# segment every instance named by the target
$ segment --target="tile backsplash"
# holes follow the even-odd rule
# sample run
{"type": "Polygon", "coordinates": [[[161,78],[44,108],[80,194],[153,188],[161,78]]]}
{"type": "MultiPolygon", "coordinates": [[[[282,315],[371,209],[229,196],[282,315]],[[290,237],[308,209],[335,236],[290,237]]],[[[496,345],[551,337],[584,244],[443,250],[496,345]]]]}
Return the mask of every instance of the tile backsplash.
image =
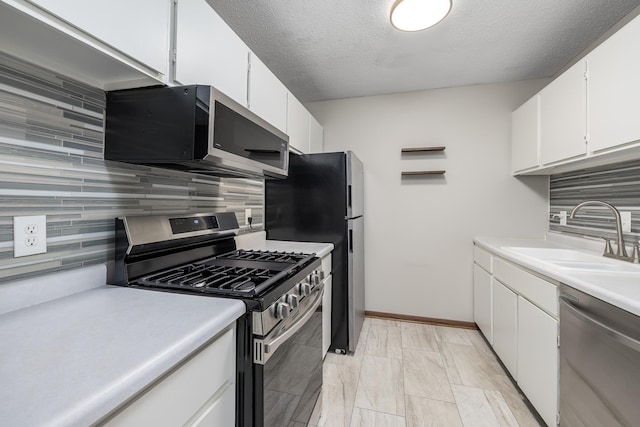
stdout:
{"type": "Polygon", "coordinates": [[[640,240],[640,159],[603,167],[593,168],[567,173],[552,175],[550,179],[550,229],[565,232],[587,236],[615,238],[615,224],[614,217],[609,209],[589,206],[582,208],[577,214],[575,219],[568,219],[567,227],[559,225],[559,211],[567,211],[567,215],[577,204],[587,200],[598,200],[607,202],[614,205],[618,210],[631,212],[631,232],[625,233],[625,240],[632,244],[640,240]]]}
{"type": "Polygon", "coordinates": [[[105,104],[104,92],[84,85],[0,53],[0,282],[48,272],[110,261],[113,257],[114,233],[114,218],[123,215],[159,214],[234,211],[244,232],[244,208],[252,208],[253,230],[263,230],[264,183],[260,180],[220,178],[102,160],[103,142],[103,115],[105,104]],[[47,254],[13,258],[13,216],[47,215],[47,254]]]}

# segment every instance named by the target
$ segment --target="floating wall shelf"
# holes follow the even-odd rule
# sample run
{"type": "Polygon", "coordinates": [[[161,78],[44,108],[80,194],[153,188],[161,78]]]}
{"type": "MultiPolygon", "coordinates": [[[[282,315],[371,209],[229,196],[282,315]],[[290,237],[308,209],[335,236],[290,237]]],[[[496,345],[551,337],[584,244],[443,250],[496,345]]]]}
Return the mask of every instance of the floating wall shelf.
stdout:
{"type": "Polygon", "coordinates": [[[430,171],[405,171],[401,172],[401,176],[414,176],[433,175],[443,175],[445,174],[445,170],[432,170],[430,171]]]}
{"type": "Polygon", "coordinates": [[[437,146],[439,147],[417,147],[403,148],[401,149],[401,153],[411,153],[430,152],[439,152],[444,151],[446,147],[442,146],[437,146]]]}

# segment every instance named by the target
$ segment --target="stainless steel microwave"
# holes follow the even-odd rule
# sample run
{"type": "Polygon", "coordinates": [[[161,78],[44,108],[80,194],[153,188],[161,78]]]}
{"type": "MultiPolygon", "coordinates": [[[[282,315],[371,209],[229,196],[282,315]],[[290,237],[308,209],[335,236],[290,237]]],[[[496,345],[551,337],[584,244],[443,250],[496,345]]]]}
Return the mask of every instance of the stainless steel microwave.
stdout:
{"type": "Polygon", "coordinates": [[[210,86],[192,85],[188,86],[146,88],[107,92],[106,97],[104,160],[109,160],[148,165],[209,175],[260,178],[285,178],[288,172],[288,136],[221,92],[210,86]]]}

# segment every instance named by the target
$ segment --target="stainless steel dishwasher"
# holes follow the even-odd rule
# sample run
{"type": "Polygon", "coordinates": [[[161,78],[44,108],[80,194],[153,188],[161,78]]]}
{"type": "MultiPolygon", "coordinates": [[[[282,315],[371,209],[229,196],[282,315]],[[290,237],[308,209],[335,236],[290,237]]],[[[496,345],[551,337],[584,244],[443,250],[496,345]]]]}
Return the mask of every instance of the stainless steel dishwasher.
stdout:
{"type": "Polygon", "coordinates": [[[570,427],[586,426],[591,427],[640,426],[640,317],[562,284],[560,290],[560,425],[570,427]]]}

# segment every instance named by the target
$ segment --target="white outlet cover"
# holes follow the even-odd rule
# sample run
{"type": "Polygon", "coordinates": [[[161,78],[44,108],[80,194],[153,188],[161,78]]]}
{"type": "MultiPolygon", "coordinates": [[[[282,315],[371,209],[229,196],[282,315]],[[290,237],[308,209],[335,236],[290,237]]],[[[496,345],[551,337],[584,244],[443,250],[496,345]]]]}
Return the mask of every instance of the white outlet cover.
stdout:
{"type": "Polygon", "coordinates": [[[46,215],[37,215],[35,216],[18,216],[13,218],[14,232],[14,257],[18,257],[43,253],[47,252],[46,231],[46,215]],[[36,243],[30,246],[26,243],[28,238],[36,238],[36,243]],[[33,234],[28,232],[35,229],[33,234]]]}
{"type": "Polygon", "coordinates": [[[621,211],[620,213],[622,225],[622,232],[631,232],[631,212],[629,211],[621,211]]]}
{"type": "Polygon", "coordinates": [[[559,225],[564,226],[568,225],[567,224],[567,211],[560,211],[559,214],[559,225]]]}
{"type": "Polygon", "coordinates": [[[245,208],[245,224],[248,225],[249,225],[249,223],[248,218],[251,217],[251,208],[245,208]]]}

